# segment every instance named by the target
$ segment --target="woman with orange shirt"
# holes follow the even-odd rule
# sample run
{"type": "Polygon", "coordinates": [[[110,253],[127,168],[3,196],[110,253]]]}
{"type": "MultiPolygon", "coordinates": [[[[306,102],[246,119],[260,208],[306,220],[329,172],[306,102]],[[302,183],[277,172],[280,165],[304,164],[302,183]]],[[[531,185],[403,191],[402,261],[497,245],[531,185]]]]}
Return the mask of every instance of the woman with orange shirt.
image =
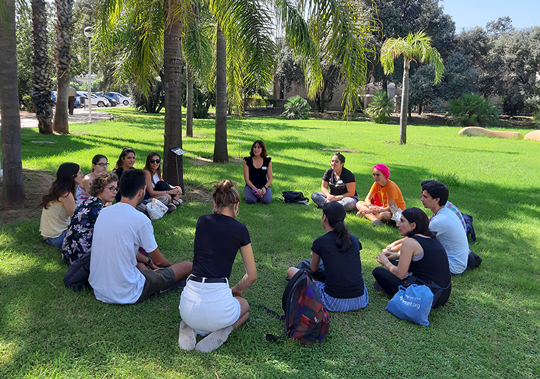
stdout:
{"type": "Polygon", "coordinates": [[[406,210],[406,204],[404,200],[400,188],[391,180],[389,180],[390,172],[388,167],[383,164],[378,164],[373,167],[373,173],[374,183],[364,201],[360,201],[356,204],[358,211],[357,215],[363,216],[372,221],[372,225],[380,225],[391,220],[392,214],[390,207],[395,204],[402,210],[406,210]]]}

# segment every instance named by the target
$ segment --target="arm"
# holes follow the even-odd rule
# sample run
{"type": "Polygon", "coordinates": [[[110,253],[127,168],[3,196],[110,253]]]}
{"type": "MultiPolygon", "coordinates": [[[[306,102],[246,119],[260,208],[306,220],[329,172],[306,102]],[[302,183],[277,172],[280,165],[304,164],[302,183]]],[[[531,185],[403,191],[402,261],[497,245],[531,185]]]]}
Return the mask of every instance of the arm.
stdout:
{"type": "Polygon", "coordinates": [[[62,196],[61,196],[59,200],[61,201],[63,205],[66,210],[69,217],[73,216],[74,212],[76,208],[76,203],[72,193],[68,192],[68,193],[62,196]]]}
{"type": "Polygon", "coordinates": [[[392,252],[396,252],[400,251],[401,247],[402,244],[405,239],[406,238],[402,238],[390,244],[386,247],[386,250],[391,250],[392,252]]]}
{"type": "Polygon", "coordinates": [[[318,270],[320,263],[320,256],[312,251],[311,254],[312,259],[311,262],[310,267],[313,272],[315,272],[318,270]]]}
{"type": "Polygon", "coordinates": [[[333,196],[330,193],[329,189],[328,191],[329,186],[329,182],[323,179],[321,185],[321,192],[328,198],[329,196],[333,196]]]}
{"type": "Polygon", "coordinates": [[[80,186],[83,189],[88,193],[89,193],[89,191],[91,183],[91,177],[88,175],[86,175],[82,180],[80,186]]]}
{"type": "Polygon", "coordinates": [[[157,266],[162,267],[168,267],[172,265],[172,263],[160,252],[159,248],[156,248],[155,250],[149,253],[153,263],[157,266]]]}
{"type": "Polygon", "coordinates": [[[142,264],[147,265],[153,270],[161,269],[159,268],[161,267],[156,266],[152,260],[150,258],[143,255],[138,252],[136,254],[136,258],[137,262],[144,263],[142,264]]]}
{"type": "Polygon", "coordinates": [[[393,274],[400,279],[404,279],[407,275],[408,271],[413,255],[420,253],[422,249],[419,243],[413,239],[407,238],[403,241],[399,257],[399,262],[397,267],[390,263],[388,258],[385,253],[381,253],[377,258],[377,261],[382,264],[393,274]]]}
{"type": "Polygon", "coordinates": [[[246,273],[243,277],[232,289],[233,296],[242,296],[242,291],[252,286],[255,281],[257,277],[257,273],[256,266],[253,254],[251,243],[241,247],[240,250],[246,273]]]}
{"type": "Polygon", "coordinates": [[[332,202],[341,200],[346,197],[353,197],[355,193],[355,182],[349,182],[351,183],[346,183],[347,192],[345,194],[341,195],[327,195],[327,202],[332,202]]]}
{"type": "Polygon", "coordinates": [[[252,189],[257,189],[250,180],[249,177],[249,168],[245,159],[243,164],[244,174],[244,178],[247,185],[252,189]]]}
{"type": "Polygon", "coordinates": [[[272,166],[272,162],[270,161],[267,168],[267,175],[268,179],[266,184],[265,185],[261,190],[263,191],[263,197],[265,193],[266,195],[266,191],[268,187],[270,187],[271,184],[273,180],[272,166]]]}

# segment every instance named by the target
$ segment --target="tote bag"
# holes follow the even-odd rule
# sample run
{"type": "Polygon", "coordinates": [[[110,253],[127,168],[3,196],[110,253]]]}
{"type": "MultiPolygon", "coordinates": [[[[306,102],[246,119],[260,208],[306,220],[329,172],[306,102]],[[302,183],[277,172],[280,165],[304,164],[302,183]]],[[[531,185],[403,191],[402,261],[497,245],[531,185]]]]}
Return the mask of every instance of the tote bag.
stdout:
{"type": "Polygon", "coordinates": [[[409,321],[416,323],[420,325],[429,326],[429,322],[428,318],[432,306],[433,298],[433,294],[429,287],[422,285],[413,284],[408,287],[399,286],[399,290],[389,302],[385,309],[397,317],[409,321]]]}

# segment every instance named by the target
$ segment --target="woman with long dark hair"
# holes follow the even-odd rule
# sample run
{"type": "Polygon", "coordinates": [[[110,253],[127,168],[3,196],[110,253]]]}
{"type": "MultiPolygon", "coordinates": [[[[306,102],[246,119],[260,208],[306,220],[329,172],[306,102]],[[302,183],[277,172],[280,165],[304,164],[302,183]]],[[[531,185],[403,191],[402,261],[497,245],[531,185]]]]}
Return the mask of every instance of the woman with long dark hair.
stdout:
{"type": "MultiPolygon", "coordinates": [[[[112,172],[116,174],[120,183],[122,175],[125,170],[133,169],[135,164],[136,156],[135,151],[129,147],[124,147],[118,159],[112,172]]],[[[121,199],[121,195],[120,190],[116,196],[116,200],[118,203],[121,199]]]]}
{"type": "Polygon", "coordinates": [[[146,180],[148,198],[155,198],[166,197],[168,201],[168,204],[173,204],[176,206],[182,203],[181,197],[182,193],[181,187],[173,186],[164,181],[161,175],[161,158],[159,154],[155,152],[151,152],[147,157],[144,169],[146,180]]]}
{"type": "Polygon", "coordinates": [[[182,293],[179,308],[182,319],[179,336],[179,346],[186,351],[194,349],[204,352],[208,352],[218,348],[228,337],[232,330],[246,321],[249,316],[249,304],[242,296],[244,290],[252,286],[257,276],[257,272],[249,233],[247,227],[235,219],[238,211],[240,196],[235,184],[229,180],[224,180],[214,187],[213,195],[214,207],[212,214],[204,215],[198,219],[195,233],[193,270],[182,293]],[[229,288],[229,279],[238,250],[240,250],[246,274],[233,288],[229,288]],[[207,336],[196,344],[196,334],[207,336]]]}
{"type": "Polygon", "coordinates": [[[68,227],[70,222],[70,218],[73,214],[76,208],[75,195],[77,186],[82,182],[82,176],[80,166],[75,163],[63,163],[59,168],[56,175],[56,179],[52,184],[47,194],[43,196],[40,206],[43,208],[40,223],[40,233],[47,244],[55,246],[60,250],[68,227]]]}
{"type": "MultiPolygon", "coordinates": [[[[363,280],[361,260],[359,253],[362,247],[357,237],[349,233],[348,229],[344,223],[346,212],[345,208],[337,202],[324,203],[321,220],[321,224],[327,233],[314,241],[311,250],[311,269],[314,273],[319,269],[320,261],[324,262],[326,277],[325,283],[315,282],[320,292],[322,303],[328,311],[337,312],[344,312],[357,310],[366,307],[369,300],[369,296],[363,280]]],[[[288,278],[292,278],[299,269],[291,266],[287,271],[288,278]]]]}
{"type": "Polygon", "coordinates": [[[263,141],[258,140],[253,143],[250,152],[250,156],[244,158],[244,178],[246,184],[244,188],[244,195],[247,204],[253,204],[260,200],[261,203],[266,204],[270,204],[272,200],[272,193],[270,187],[273,180],[273,175],[271,157],[268,157],[267,149],[263,141]]]}
{"type": "Polygon", "coordinates": [[[89,192],[91,184],[94,178],[99,174],[107,172],[108,165],[109,165],[107,157],[101,154],[96,154],[92,159],[92,170],[89,174],[85,175],[80,184],[77,188],[76,197],[76,202],[79,206],[81,203],[89,198],[88,192],[89,192]]]}
{"type": "Polygon", "coordinates": [[[320,192],[312,193],[311,197],[320,209],[325,204],[333,202],[338,202],[344,207],[346,211],[350,211],[356,208],[356,204],[358,200],[355,183],[355,177],[353,173],[344,167],[345,161],[345,157],[340,153],[336,153],[332,156],[331,163],[331,167],[325,171],[322,179],[320,192]]]}
{"type": "Polygon", "coordinates": [[[116,174],[104,172],[95,176],[89,188],[89,198],[81,203],[72,217],[62,247],[62,253],[64,261],[70,265],[84,254],[89,253],[91,249],[94,225],[101,211],[107,203],[112,203],[118,190],[118,179],[116,174]]]}
{"type": "Polygon", "coordinates": [[[418,208],[410,208],[403,211],[398,227],[401,235],[407,238],[403,240],[399,253],[394,253],[388,248],[378,255],[377,259],[384,267],[376,267],[372,272],[376,280],[374,287],[392,297],[411,274],[421,282],[417,284],[433,282],[444,289],[433,308],[443,305],[447,302],[451,291],[451,276],[447,254],[441,243],[429,230],[429,220],[425,212],[418,208]]]}

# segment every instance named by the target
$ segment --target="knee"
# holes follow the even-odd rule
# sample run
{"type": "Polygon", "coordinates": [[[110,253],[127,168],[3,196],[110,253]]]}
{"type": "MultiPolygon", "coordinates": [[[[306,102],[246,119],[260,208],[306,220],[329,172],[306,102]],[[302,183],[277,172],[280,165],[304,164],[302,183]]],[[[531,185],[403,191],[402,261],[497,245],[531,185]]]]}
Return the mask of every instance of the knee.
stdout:
{"type": "Polygon", "coordinates": [[[265,198],[264,197],[261,199],[261,203],[264,204],[270,204],[272,202],[272,198],[271,197],[265,198]]]}
{"type": "Polygon", "coordinates": [[[247,204],[255,204],[256,202],[257,201],[246,197],[245,199],[247,204]]]}
{"type": "Polygon", "coordinates": [[[298,270],[296,267],[290,267],[287,271],[287,275],[290,279],[291,278],[295,275],[298,270]]]}

